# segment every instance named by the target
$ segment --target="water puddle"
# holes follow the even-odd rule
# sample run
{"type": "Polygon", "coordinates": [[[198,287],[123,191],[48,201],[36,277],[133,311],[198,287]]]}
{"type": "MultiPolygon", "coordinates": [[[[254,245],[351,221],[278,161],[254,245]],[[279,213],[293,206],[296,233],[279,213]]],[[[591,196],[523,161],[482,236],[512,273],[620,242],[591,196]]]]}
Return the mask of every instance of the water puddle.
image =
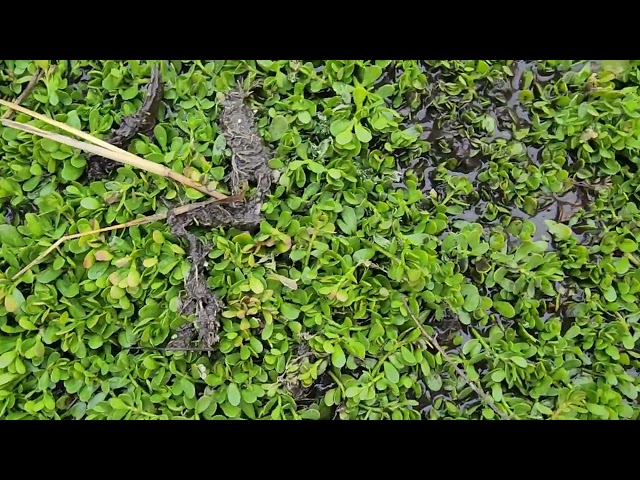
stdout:
{"type": "Polygon", "coordinates": [[[580,208],[584,208],[585,204],[580,197],[579,191],[571,190],[559,197],[553,196],[539,199],[540,205],[538,209],[533,215],[529,215],[516,206],[512,206],[509,215],[513,220],[518,219],[522,221],[527,220],[531,222],[535,225],[536,229],[532,237],[533,241],[546,239],[551,240],[546,221],[551,220],[561,223],[565,223],[580,208]]]}
{"type": "Polygon", "coordinates": [[[327,390],[334,388],[336,384],[328,373],[326,372],[317,378],[315,382],[310,387],[306,388],[299,398],[295,402],[301,406],[309,406],[313,404],[322,402],[327,390]]]}

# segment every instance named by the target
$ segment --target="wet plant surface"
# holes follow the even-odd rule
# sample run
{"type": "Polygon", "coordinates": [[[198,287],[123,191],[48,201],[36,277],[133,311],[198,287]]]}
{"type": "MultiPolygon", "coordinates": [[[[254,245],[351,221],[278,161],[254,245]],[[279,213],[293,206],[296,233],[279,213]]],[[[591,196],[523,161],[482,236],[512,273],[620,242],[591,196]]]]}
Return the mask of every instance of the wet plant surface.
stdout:
{"type": "MultiPolygon", "coordinates": [[[[13,101],[36,73],[44,72],[22,105],[99,137],[232,197],[160,222],[73,239],[15,281],[12,277],[61,236],[120,223],[202,199],[204,194],[161,177],[87,154],[48,139],[1,126],[0,135],[0,418],[145,419],[493,419],[499,416],[468,382],[480,387],[504,416],[517,419],[637,419],[640,262],[638,257],[640,106],[638,61],[404,61],[1,61],[0,97],[13,101]],[[416,319],[446,352],[446,359],[416,325],[416,319]]],[[[15,112],[14,119],[47,130],[45,123],[15,112]]]]}

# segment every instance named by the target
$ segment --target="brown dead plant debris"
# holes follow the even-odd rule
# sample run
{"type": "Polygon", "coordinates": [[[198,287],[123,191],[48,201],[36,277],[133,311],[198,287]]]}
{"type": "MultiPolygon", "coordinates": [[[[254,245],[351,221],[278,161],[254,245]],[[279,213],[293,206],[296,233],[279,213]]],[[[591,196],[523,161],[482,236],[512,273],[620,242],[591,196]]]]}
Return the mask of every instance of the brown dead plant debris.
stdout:
{"type": "MultiPolygon", "coordinates": [[[[137,112],[122,119],[120,126],[105,139],[105,142],[125,150],[138,134],[151,135],[156,122],[161,101],[163,97],[164,87],[158,65],[154,64],[150,80],[146,90],[146,97],[141,107],[137,112]]],[[[96,154],[88,154],[87,159],[88,166],[86,171],[88,179],[93,182],[106,178],[118,166],[117,162],[96,154]]]]}
{"type": "Polygon", "coordinates": [[[211,247],[186,228],[193,224],[214,228],[221,227],[251,230],[258,226],[262,219],[261,211],[262,205],[271,188],[272,172],[268,164],[270,153],[256,128],[253,113],[244,102],[248,94],[239,86],[226,95],[221,116],[222,131],[232,151],[230,182],[232,191],[237,195],[251,184],[255,185],[255,192],[245,201],[224,201],[209,204],[183,215],[170,215],[167,220],[173,234],[187,240],[189,244],[189,255],[192,265],[185,282],[186,293],[181,312],[185,314],[196,313],[196,326],[186,324],[176,332],[176,337],[169,343],[168,348],[188,348],[190,343],[196,340],[204,349],[209,349],[218,341],[219,317],[224,302],[209,288],[204,272],[206,259],[211,247]]]}

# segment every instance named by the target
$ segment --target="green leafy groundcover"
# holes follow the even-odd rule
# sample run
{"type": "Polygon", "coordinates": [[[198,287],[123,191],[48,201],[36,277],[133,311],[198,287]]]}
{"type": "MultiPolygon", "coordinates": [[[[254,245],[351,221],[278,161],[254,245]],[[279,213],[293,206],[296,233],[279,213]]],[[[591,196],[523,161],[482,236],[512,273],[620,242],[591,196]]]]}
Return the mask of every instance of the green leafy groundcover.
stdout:
{"type": "MultiPolygon", "coordinates": [[[[0,61],[0,97],[14,101],[39,67],[46,71],[22,105],[104,138],[142,104],[153,65],[158,63],[166,89],[152,140],[139,134],[129,150],[229,193],[230,153],[219,124],[222,96],[239,82],[252,91],[247,101],[255,113],[260,134],[274,152],[269,166],[278,174],[258,231],[189,227],[214,246],[204,267],[209,285],[224,302],[218,343],[214,352],[161,350],[180,326],[195,320],[178,313],[190,264],[185,245],[161,222],[68,241],[16,282],[10,278],[62,235],[112,225],[202,198],[201,194],[160,177],[123,166],[102,181],[86,181],[84,153],[9,127],[0,129],[0,417],[7,419],[389,419],[490,419],[498,417],[420,332],[403,302],[474,382],[512,419],[634,419],[638,417],[639,257],[640,61],[465,61],[56,61],[0,61]]],[[[18,113],[13,119],[49,129],[45,124],[18,113]]]]}

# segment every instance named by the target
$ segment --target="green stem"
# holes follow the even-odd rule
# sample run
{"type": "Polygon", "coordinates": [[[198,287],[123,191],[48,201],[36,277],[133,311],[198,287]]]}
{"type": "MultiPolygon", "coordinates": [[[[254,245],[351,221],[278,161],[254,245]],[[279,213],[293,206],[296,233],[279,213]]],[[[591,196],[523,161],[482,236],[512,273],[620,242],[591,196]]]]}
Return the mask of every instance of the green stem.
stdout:
{"type": "Polygon", "coordinates": [[[362,238],[361,241],[366,244],[371,248],[384,255],[389,258],[389,259],[399,261],[396,257],[380,247],[376,244],[366,239],[362,238]]]}
{"type": "Polygon", "coordinates": [[[394,351],[387,352],[377,363],[372,372],[372,376],[375,377],[377,376],[380,369],[380,368],[393,352],[394,354],[396,350],[392,350],[394,351]]]}
{"type": "Polygon", "coordinates": [[[411,343],[410,339],[396,343],[395,349],[386,353],[377,363],[372,372],[372,377],[376,377],[378,374],[380,368],[389,357],[391,355],[395,353],[403,346],[411,343]]]}
{"type": "Polygon", "coordinates": [[[132,409],[132,410],[141,415],[151,418],[157,418],[157,415],[141,410],[137,409],[132,409]]]}
{"type": "Polygon", "coordinates": [[[483,337],[479,334],[475,328],[471,328],[471,330],[474,335],[479,341],[487,351],[490,351],[491,349],[489,345],[485,342],[483,337]]]}
{"type": "Polygon", "coordinates": [[[453,197],[456,192],[454,191],[452,192],[450,192],[443,200],[440,204],[440,205],[445,206],[453,197]]]}
{"type": "Polygon", "coordinates": [[[308,265],[310,258],[311,253],[315,240],[317,237],[317,229],[314,227],[312,236],[311,236],[307,249],[305,257],[304,265],[305,269],[308,265]]]}
{"type": "Polygon", "coordinates": [[[626,253],[625,255],[636,267],[640,267],[640,260],[631,253],[626,253]]]}
{"type": "Polygon", "coordinates": [[[343,398],[346,398],[344,386],[331,370],[327,370],[327,371],[329,375],[336,383],[340,389],[343,398]]]}

